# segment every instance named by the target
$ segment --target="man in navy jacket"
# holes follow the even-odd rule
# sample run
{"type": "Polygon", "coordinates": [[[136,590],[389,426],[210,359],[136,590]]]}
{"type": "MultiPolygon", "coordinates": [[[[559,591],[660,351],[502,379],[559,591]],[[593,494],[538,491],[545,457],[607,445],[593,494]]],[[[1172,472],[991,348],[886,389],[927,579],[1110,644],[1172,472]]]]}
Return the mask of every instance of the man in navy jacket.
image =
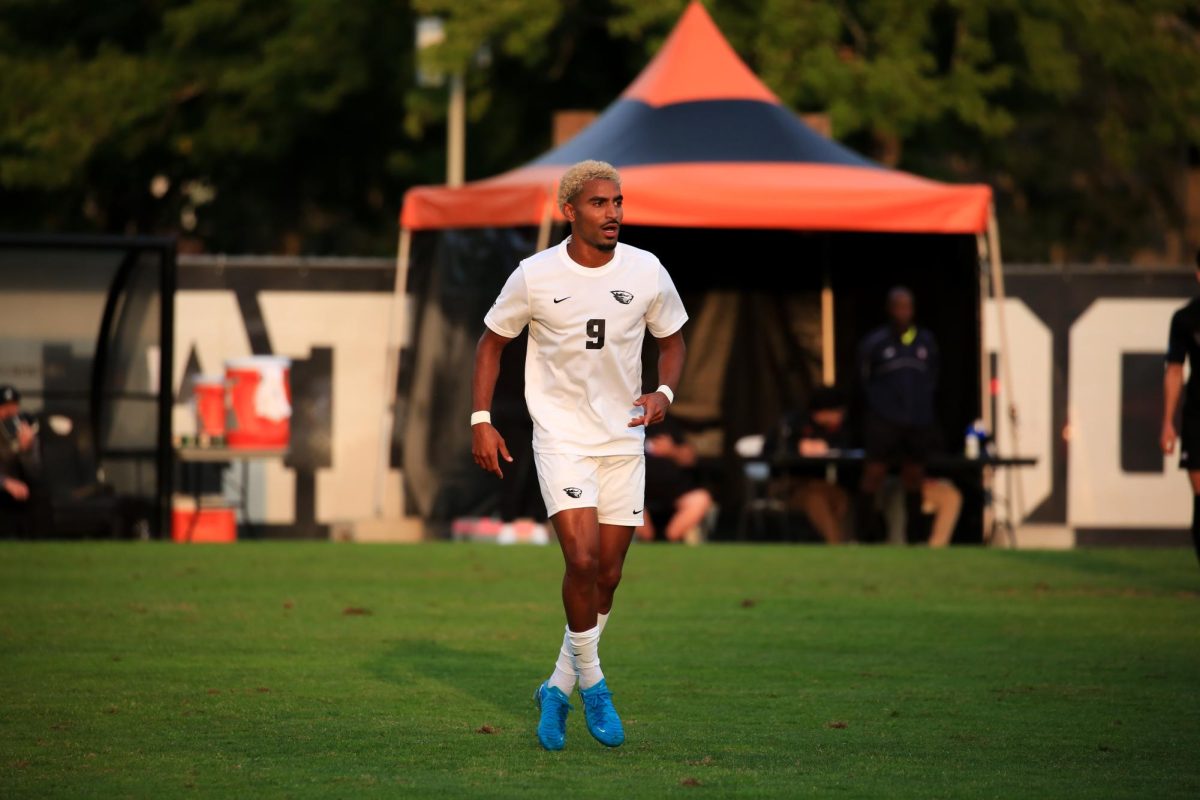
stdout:
{"type": "Polygon", "coordinates": [[[910,542],[920,538],[915,528],[921,523],[921,489],[924,477],[924,464],[931,452],[941,446],[933,408],[940,361],[937,343],[932,334],[914,324],[915,305],[912,293],[907,288],[897,287],[889,292],[887,300],[888,323],[867,335],[859,345],[858,360],[864,398],[863,436],[866,458],[861,487],[858,525],[862,539],[877,540],[882,534],[874,503],[890,468],[898,467],[906,497],[907,529],[910,542]]]}

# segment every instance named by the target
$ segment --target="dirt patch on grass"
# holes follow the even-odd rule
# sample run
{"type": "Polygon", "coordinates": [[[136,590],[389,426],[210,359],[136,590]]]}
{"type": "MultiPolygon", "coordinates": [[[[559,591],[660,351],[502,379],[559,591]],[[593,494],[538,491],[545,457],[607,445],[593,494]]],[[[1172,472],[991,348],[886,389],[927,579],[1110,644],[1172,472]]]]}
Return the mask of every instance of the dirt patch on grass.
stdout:
{"type": "Polygon", "coordinates": [[[359,607],[347,607],[341,612],[345,616],[368,616],[373,613],[370,609],[359,607]]]}
{"type": "Polygon", "coordinates": [[[834,720],[827,723],[826,727],[830,729],[844,729],[848,728],[848,722],[843,720],[834,720]]]}
{"type": "Polygon", "coordinates": [[[499,729],[493,726],[488,724],[484,724],[479,728],[475,732],[479,734],[486,734],[490,735],[498,733],[499,729]]]}

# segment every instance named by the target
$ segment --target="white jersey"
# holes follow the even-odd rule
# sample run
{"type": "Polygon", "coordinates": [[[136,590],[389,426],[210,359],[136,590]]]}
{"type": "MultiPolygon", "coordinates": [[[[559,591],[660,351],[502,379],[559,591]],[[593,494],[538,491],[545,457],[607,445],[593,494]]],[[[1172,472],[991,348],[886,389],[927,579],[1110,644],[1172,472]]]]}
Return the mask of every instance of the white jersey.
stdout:
{"type": "Polygon", "coordinates": [[[510,276],[484,322],[497,335],[515,339],[526,325],[530,326],[525,377],[525,396],[534,425],[533,448],[537,453],[597,456],[643,454],[645,426],[627,427],[630,420],[643,414],[632,402],[642,394],[642,350],[645,331],[660,339],[678,331],[688,318],[672,280],[655,255],[619,242],[609,263],[595,269],[582,266],[570,259],[565,242],[525,259],[510,276]]]}

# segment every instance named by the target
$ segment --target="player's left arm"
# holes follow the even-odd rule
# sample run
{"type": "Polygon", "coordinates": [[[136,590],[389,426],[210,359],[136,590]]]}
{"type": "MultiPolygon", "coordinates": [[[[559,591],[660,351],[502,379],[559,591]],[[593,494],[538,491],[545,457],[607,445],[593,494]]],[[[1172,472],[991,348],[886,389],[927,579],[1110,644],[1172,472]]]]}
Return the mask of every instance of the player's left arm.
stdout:
{"type": "MultiPolygon", "coordinates": [[[[686,354],[686,345],[681,331],[677,331],[667,336],[655,339],[659,348],[658,373],[660,384],[674,389],[678,387],[686,354]]],[[[634,405],[643,409],[643,414],[627,423],[630,428],[640,425],[648,426],[664,420],[670,401],[664,393],[655,391],[641,396],[634,401],[634,405]]]]}
{"type": "Polygon", "coordinates": [[[1168,348],[1165,361],[1163,392],[1164,401],[1160,439],[1160,446],[1165,455],[1173,454],[1178,436],[1174,424],[1184,381],[1184,363],[1186,359],[1189,335],[1182,311],[1173,315],[1169,331],[1168,348]]]}

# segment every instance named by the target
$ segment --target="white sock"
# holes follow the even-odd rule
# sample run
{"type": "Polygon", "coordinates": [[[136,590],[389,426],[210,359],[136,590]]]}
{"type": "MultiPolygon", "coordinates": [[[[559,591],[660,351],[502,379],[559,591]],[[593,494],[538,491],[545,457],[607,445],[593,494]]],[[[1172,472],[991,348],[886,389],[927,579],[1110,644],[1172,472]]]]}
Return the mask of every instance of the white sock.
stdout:
{"type": "MultiPolygon", "coordinates": [[[[578,673],[571,647],[569,626],[565,631],[559,654],[553,671],[548,680],[548,685],[557,687],[565,694],[570,696],[575,687],[578,677],[578,673]]],[[[609,614],[598,614],[597,620],[598,636],[603,633],[609,614]]]]}
{"type": "Polygon", "coordinates": [[[579,677],[579,686],[581,690],[589,689],[603,679],[598,652],[598,645],[600,630],[598,625],[590,630],[579,632],[568,630],[568,636],[579,677]]]}
{"type": "Polygon", "coordinates": [[[561,690],[565,695],[570,696],[575,687],[577,676],[574,658],[571,648],[569,636],[569,628],[566,628],[558,657],[553,671],[547,683],[561,690]]]}

